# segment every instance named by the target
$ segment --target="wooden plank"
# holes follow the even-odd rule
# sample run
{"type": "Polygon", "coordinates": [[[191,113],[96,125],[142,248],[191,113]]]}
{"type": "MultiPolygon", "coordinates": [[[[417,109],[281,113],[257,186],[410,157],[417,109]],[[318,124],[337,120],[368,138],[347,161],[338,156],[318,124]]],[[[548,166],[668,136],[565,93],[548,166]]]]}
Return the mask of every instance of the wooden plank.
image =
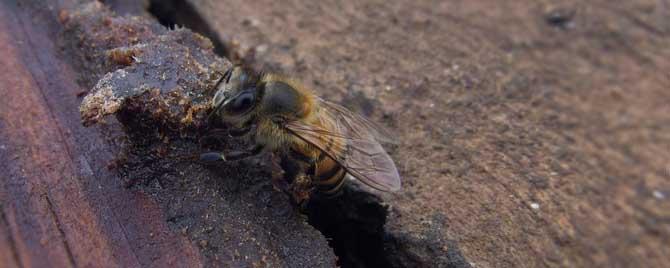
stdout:
{"type": "Polygon", "coordinates": [[[2,155],[11,157],[3,164],[4,184],[7,191],[3,208],[12,228],[25,245],[19,252],[25,266],[87,266],[105,263],[114,266],[138,266],[142,264],[172,264],[195,265],[200,261],[197,252],[187,240],[171,233],[163,222],[162,214],[153,212],[155,206],[148,197],[125,191],[115,174],[107,171],[106,165],[112,159],[114,151],[95,130],[83,128],[79,120],[77,94],[83,90],[76,82],[77,75],[68,64],[58,57],[58,48],[53,41],[58,30],[57,13],[48,9],[43,5],[32,3],[19,5],[4,2],[2,12],[3,29],[10,30],[1,32],[4,58],[2,80],[5,84],[1,111],[3,120],[2,130],[3,144],[6,148],[2,155]],[[167,246],[152,249],[142,246],[143,241],[160,241],[167,246]]]}
{"type": "MultiPolygon", "coordinates": [[[[534,1],[496,2],[424,1],[367,2],[233,1],[188,0],[172,1],[189,8],[186,18],[173,20],[182,24],[196,20],[194,27],[223,40],[225,54],[243,56],[250,64],[292,73],[322,94],[385,123],[398,132],[401,143],[392,153],[404,178],[404,190],[399,194],[376,197],[349,188],[340,200],[317,203],[312,208],[311,222],[329,236],[344,265],[387,266],[513,267],[520,266],[664,266],[668,261],[670,175],[669,78],[664,71],[670,68],[667,19],[670,9],[660,1],[631,1],[617,8],[603,1],[555,5],[534,1]]],[[[106,126],[81,127],[78,95],[92,88],[104,74],[120,69],[135,75],[148,70],[146,82],[164,85],[155,80],[156,68],[144,65],[119,66],[106,62],[105,51],[133,43],[125,36],[138,24],[96,8],[85,17],[73,17],[86,1],[5,1],[0,6],[0,263],[9,267],[138,266],[334,266],[334,257],[323,236],[294,215],[283,196],[272,191],[265,166],[259,162],[228,163],[214,169],[170,158],[199,149],[192,139],[182,139],[171,133],[169,147],[148,138],[146,144],[125,138],[121,125],[111,116],[106,126]],[[62,20],[81,18],[80,25],[64,30],[62,20]]],[[[181,79],[193,74],[174,71],[167,81],[181,85],[183,92],[201,92],[192,85],[209,85],[210,79],[181,79]]],[[[141,6],[113,0],[116,10],[137,14],[141,6]]],[[[138,90],[141,78],[123,85],[138,90]]],[[[153,36],[135,42],[157,45],[153,36]]],[[[159,65],[169,71],[178,60],[159,65]]],[[[117,75],[105,81],[124,82],[117,75]]]]}
{"type": "MultiPolygon", "coordinates": [[[[87,128],[82,126],[79,111],[82,94],[109,70],[105,62],[97,62],[100,51],[84,51],[78,43],[81,39],[107,38],[111,35],[91,36],[73,35],[64,30],[62,23],[81,6],[80,1],[49,3],[38,1],[2,1],[0,12],[0,56],[3,60],[0,69],[0,161],[1,206],[0,231],[0,260],[9,265],[24,267],[188,267],[265,264],[274,266],[303,264],[310,266],[331,266],[334,258],[323,237],[292,214],[281,214],[265,209],[268,205],[248,191],[240,191],[229,200],[215,194],[221,187],[212,187],[211,182],[220,175],[210,174],[209,184],[193,178],[202,178],[207,171],[200,166],[191,165],[193,170],[178,179],[187,181],[184,185],[175,184],[161,192],[151,186],[129,189],[123,172],[110,167],[123,148],[117,137],[124,136],[119,125],[112,117],[105,127],[87,128]],[[290,253],[310,244],[304,255],[290,253]],[[222,235],[228,239],[216,239],[222,235]]],[[[179,170],[152,171],[152,167],[142,168],[143,180],[151,181],[163,178],[165,174],[178,174],[179,170]]],[[[99,12],[100,19],[120,21],[131,27],[135,21],[113,18],[110,13],[99,12]]],[[[257,180],[267,185],[267,180],[257,180]]]]}
{"type": "MultiPolygon", "coordinates": [[[[10,268],[17,267],[23,267],[19,254],[19,250],[17,247],[17,242],[15,239],[16,234],[12,232],[3,209],[0,213],[0,263],[4,264],[5,266],[10,268]]],[[[4,197],[0,197],[0,200],[4,200],[4,197]]]]}

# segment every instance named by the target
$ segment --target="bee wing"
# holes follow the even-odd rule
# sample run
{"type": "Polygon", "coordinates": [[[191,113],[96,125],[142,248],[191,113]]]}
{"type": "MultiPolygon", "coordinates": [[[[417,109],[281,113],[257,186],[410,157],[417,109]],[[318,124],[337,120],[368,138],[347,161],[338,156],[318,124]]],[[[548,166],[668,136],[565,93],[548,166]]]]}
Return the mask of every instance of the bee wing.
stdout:
{"type": "Polygon", "coordinates": [[[321,125],[330,125],[335,127],[332,131],[319,126],[296,121],[289,122],[285,125],[289,131],[308,143],[320,149],[344,168],[352,175],[369,186],[382,191],[398,191],[401,186],[401,181],[397,170],[393,161],[376,139],[369,126],[363,125],[357,120],[352,120],[346,115],[330,110],[335,116],[339,113],[340,117],[322,116],[320,120],[327,121],[321,125]],[[351,120],[342,121],[346,118],[351,120]]]}
{"type": "Polygon", "coordinates": [[[359,137],[364,137],[370,135],[379,142],[386,143],[397,144],[397,141],[394,137],[391,132],[384,127],[360,115],[355,113],[340,105],[323,99],[319,99],[320,106],[324,108],[323,111],[328,114],[329,117],[337,121],[337,123],[348,129],[352,135],[359,137]]]}

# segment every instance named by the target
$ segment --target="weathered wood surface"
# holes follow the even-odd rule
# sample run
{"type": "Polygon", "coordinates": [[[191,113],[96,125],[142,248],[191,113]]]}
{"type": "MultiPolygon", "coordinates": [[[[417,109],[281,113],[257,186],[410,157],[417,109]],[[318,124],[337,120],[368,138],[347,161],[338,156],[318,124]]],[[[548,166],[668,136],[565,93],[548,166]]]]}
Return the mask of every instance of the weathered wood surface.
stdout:
{"type": "MultiPolygon", "coordinates": [[[[106,63],[106,50],[125,44],[144,44],[146,35],[159,33],[130,31],[138,21],[115,17],[98,4],[87,4],[87,14],[80,2],[3,1],[0,5],[0,135],[0,206],[0,267],[189,267],[212,266],[334,266],[335,257],[322,236],[294,213],[281,195],[270,190],[267,178],[255,173],[259,179],[244,181],[255,168],[225,168],[212,172],[195,163],[170,162],[149,160],[153,155],[127,148],[120,126],[112,116],[105,126],[88,128],[82,126],[79,109],[83,96],[105,72],[124,67],[106,63]],[[127,163],[118,160],[119,153],[129,153],[127,163]],[[128,179],[144,183],[129,188],[128,179]],[[87,24],[76,25],[78,19],[88,19],[87,24]],[[75,25],[74,29],[64,30],[63,25],[75,25]]],[[[188,82],[190,69],[174,71],[171,79],[188,82]]],[[[165,46],[175,45],[177,41],[166,38],[165,46]]],[[[182,30],[184,40],[192,38],[182,30]]],[[[167,64],[163,70],[170,71],[171,65],[167,64]]],[[[125,81],[130,86],[139,81],[125,81]]],[[[203,51],[213,57],[211,49],[203,51]]],[[[192,88],[180,87],[185,93],[192,88]]],[[[125,70],[132,75],[131,65],[125,70]]],[[[156,55],[151,60],[162,60],[156,55]]]]}
{"type": "Polygon", "coordinates": [[[106,168],[116,149],[108,144],[98,130],[85,128],[81,125],[78,107],[80,100],[77,95],[86,89],[76,83],[78,75],[68,62],[58,57],[59,49],[55,43],[59,30],[57,6],[25,2],[3,1],[0,11],[0,27],[2,99],[0,106],[2,159],[2,226],[5,239],[3,247],[9,249],[6,262],[25,267],[60,267],[105,265],[122,266],[199,264],[201,256],[195,246],[186,239],[169,230],[164,220],[164,215],[154,200],[145,194],[125,190],[116,175],[106,168]]]}
{"type": "MultiPolygon", "coordinates": [[[[521,267],[664,267],[670,260],[670,85],[670,5],[665,1],[429,1],[371,1],[363,3],[328,1],[226,1],[192,0],[178,1],[186,18],[173,20],[186,25],[198,16],[197,28],[227,45],[222,51],[255,65],[294,74],[327,98],[338,100],[384,123],[397,132],[402,143],[392,151],[405,182],[402,193],[382,197],[392,210],[388,216],[372,196],[360,197],[356,203],[320,204],[321,211],[339,209],[345,214],[336,216],[344,228],[317,221],[326,234],[337,236],[333,243],[347,264],[430,266],[521,267]]],[[[1,1],[0,10],[0,259],[1,267],[144,266],[233,266],[246,265],[295,266],[319,263],[331,267],[335,258],[321,235],[288,212],[285,199],[270,188],[262,165],[252,162],[226,165],[217,170],[206,170],[197,165],[173,161],[168,158],[196,148],[190,140],[176,140],[177,149],[161,159],[149,151],[165,149],[151,142],[130,153],[126,165],[118,170],[115,164],[127,141],[114,138],[124,135],[113,117],[106,126],[83,128],[79,117],[80,94],[92,88],[111,66],[101,66],[99,55],[77,53],[76,40],[63,34],[63,20],[80,1],[33,1],[1,1]]],[[[106,1],[123,13],[138,14],[142,9],[130,1],[106,1]]],[[[359,192],[344,195],[358,199],[359,192]]]]}
{"type": "Polygon", "coordinates": [[[234,51],[251,63],[296,75],[325,96],[368,113],[377,120],[389,124],[402,142],[393,154],[404,180],[404,192],[385,198],[393,208],[386,225],[387,245],[402,248],[393,257],[400,261],[435,262],[449,253],[446,248],[460,247],[466,259],[476,267],[664,267],[670,260],[670,133],[670,9],[668,1],[346,1],[236,1],[188,0],[234,51]],[[429,247],[438,239],[455,242],[441,250],[429,247]]]}

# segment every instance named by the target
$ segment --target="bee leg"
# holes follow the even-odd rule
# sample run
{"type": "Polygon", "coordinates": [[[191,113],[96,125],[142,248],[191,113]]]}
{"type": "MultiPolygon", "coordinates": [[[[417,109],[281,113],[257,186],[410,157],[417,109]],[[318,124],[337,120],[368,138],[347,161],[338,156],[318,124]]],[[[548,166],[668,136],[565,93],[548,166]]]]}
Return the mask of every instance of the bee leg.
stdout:
{"type": "Polygon", "coordinates": [[[252,125],[246,125],[239,129],[230,129],[228,132],[228,134],[232,137],[240,137],[245,135],[251,131],[252,127],[252,125]]]}
{"type": "Polygon", "coordinates": [[[200,155],[200,161],[206,164],[214,164],[220,161],[226,161],[226,159],[223,153],[219,152],[208,152],[200,155]]]}
{"type": "MultiPolygon", "coordinates": [[[[296,214],[301,218],[306,221],[308,220],[308,206],[311,195],[311,189],[305,189],[301,184],[292,183],[289,191],[287,191],[288,196],[296,214]]],[[[301,178],[296,178],[296,181],[301,181],[301,178]]]]}
{"type": "Polygon", "coordinates": [[[200,160],[205,163],[212,164],[221,161],[234,161],[239,160],[260,154],[263,150],[263,146],[259,145],[255,145],[255,146],[249,149],[242,151],[232,151],[225,154],[221,152],[212,152],[204,153],[200,155],[200,160]]]}
{"type": "Polygon", "coordinates": [[[291,185],[291,196],[293,200],[299,211],[304,212],[306,208],[307,203],[308,203],[313,191],[313,188],[310,177],[303,173],[302,173],[295,177],[295,179],[291,185]]]}
{"type": "Polygon", "coordinates": [[[284,177],[285,173],[281,165],[281,158],[273,153],[271,159],[271,175],[272,173],[271,181],[274,188],[279,191],[286,193],[288,193],[289,186],[284,177]]]}

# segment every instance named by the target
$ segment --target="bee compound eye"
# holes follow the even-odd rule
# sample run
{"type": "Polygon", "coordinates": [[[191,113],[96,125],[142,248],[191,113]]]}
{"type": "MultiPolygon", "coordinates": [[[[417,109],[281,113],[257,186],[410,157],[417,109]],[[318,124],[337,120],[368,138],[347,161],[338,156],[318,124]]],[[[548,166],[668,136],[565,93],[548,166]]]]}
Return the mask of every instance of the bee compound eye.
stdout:
{"type": "Polygon", "coordinates": [[[244,112],[248,110],[253,106],[255,97],[254,93],[250,92],[245,92],[236,97],[231,103],[229,111],[233,113],[240,113],[244,112]]]}

